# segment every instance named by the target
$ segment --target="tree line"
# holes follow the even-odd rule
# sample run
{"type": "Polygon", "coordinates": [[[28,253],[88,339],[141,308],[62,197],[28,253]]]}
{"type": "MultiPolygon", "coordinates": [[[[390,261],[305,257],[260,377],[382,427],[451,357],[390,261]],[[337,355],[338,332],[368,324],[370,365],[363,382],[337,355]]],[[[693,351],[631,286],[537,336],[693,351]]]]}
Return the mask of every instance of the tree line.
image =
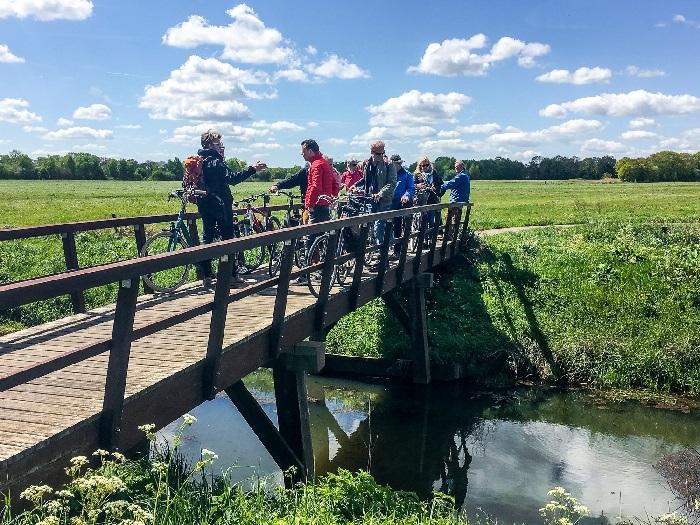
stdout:
{"type": "MultiPolygon", "coordinates": [[[[528,163],[501,157],[489,159],[464,159],[472,178],[488,180],[558,180],[575,179],[598,180],[605,178],[616,178],[631,182],[700,181],[700,152],[694,154],[664,151],[645,157],[616,159],[610,156],[584,158],[559,156],[549,157],[534,156],[528,163]]],[[[145,180],[168,181],[181,181],[183,173],[182,161],[177,158],[159,162],[151,161],[139,162],[132,159],[101,158],[87,153],[70,153],[63,155],[48,155],[34,159],[16,150],[0,157],[0,179],[57,180],[117,180],[136,181],[145,180]]],[[[302,166],[293,166],[288,168],[276,167],[254,175],[252,180],[267,181],[282,179],[297,172],[302,166]]],[[[455,157],[436,157],[433,163],[436,169],[448,180],[455,175],[454,169],[455,157]]],[[[243,169],[246,165],[245,160],[229,157],[226,162],[235,170],[243,169]]],[[[345,168],[345,163],[337,162],[333,164],[341,173],[345,168]]],[[[416,163],[408,166],[409,171],[415,171],[416,163]]]]}

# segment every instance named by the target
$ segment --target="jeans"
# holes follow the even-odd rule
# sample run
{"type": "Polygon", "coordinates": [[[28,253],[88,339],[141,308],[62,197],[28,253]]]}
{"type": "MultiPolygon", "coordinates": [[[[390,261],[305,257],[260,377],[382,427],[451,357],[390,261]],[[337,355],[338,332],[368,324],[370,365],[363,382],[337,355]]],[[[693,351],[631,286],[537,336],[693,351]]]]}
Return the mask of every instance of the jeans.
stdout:
{"type": "MultiPolygon", "coordinates": [[[[205,245],[211,243],[219,237],[223,240],[234,239],[234,234],[233,215],[230,202],[222,205],[212,199],[203,199],[201,203],[198,203],[198,210],[201,215],[203,227],[202,241],[205,245]]],[[[211,261],[207,260],[198,264],[203,278],[211,278],[213,275],[211,261]]],[[[237,275],[237,264],[234,263],[232,275],[237,275]]],[[[238,260],[235,254],[233,260],[238,260]]]]}

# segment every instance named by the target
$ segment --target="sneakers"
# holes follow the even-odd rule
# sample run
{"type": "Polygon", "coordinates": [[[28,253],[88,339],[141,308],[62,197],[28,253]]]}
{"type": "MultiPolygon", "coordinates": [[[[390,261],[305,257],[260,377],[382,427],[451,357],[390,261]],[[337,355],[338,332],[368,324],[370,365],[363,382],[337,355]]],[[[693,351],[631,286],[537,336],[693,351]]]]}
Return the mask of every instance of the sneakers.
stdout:
{"type": "Polygon", "coordinates": [[[292,281],[294,283],[292,284],[303,285],[307,285],[308,281],[308,275],[303,275],[292,281]]]}

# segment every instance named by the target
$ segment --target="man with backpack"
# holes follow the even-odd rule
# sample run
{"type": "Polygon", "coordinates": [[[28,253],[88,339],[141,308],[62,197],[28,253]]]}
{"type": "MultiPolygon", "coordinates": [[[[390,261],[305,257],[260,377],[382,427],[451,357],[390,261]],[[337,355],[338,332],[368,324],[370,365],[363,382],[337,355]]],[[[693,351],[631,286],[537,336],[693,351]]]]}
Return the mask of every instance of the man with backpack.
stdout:
{"type": "MultiPolygon", "coordinates": [[[[202,166],[201,175],[197,184],[197,194],[196,201],[203,225],[203,244],[211,243],[216,239],[218,234],[222,240],[234,239],[234,226],[232,208],[233,199],[229,186],[237,184],[245,180],[258,171],[267,169],[266,163],[258,162],[253,166],[249,166],[243,171],[235,172],[229,168],[224,159],[224,146],[221,141],[222,135],[215,131],[209,130],[201,135],[201,148],[198,152],[198,156],[202,158],[202,166]]],[[[211,261],[202,261],[201,266],[204,286],[210,286],[212,279],[212,268],[211,261]]],[[[240,283],[244,281],[237,275],[237,265],[234,264],[233,283],[240,283]]]]}

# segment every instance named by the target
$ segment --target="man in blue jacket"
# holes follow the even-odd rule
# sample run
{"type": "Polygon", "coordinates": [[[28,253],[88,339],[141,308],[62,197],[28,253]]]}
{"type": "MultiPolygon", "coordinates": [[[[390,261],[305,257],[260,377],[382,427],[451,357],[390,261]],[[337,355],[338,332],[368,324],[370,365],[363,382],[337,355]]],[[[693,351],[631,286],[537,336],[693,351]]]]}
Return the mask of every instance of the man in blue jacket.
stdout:
{"type": "Polygon", "coordinates": [[[447,190],[450,190],[449,203],[462,202],[469,202],[470,192],[470,177],[467,171],[466,171],[464,162],[458,159],[455,163],[455,168],[456,174],[454,178],[441,185],[441,193],[443,193],[447,190]]]}
{"type": "MultiPolygon", "coordinates": [[[[403,161],[398,153],[391,156],[391,160],[396,170],[396,186],[394,192],[391,209],[396,210],[407,208],[412,206],[415,192],[415,187],[413,174],[409,173],[403,166],[403,161]]],[[[399,238],[402,234],[404,217],[396,217],[393,221],[393,234],[395,238],[399,238]]],[[[394,256],[399,256],[401,243],[396,243],[393,248],[394,256]]]]}

